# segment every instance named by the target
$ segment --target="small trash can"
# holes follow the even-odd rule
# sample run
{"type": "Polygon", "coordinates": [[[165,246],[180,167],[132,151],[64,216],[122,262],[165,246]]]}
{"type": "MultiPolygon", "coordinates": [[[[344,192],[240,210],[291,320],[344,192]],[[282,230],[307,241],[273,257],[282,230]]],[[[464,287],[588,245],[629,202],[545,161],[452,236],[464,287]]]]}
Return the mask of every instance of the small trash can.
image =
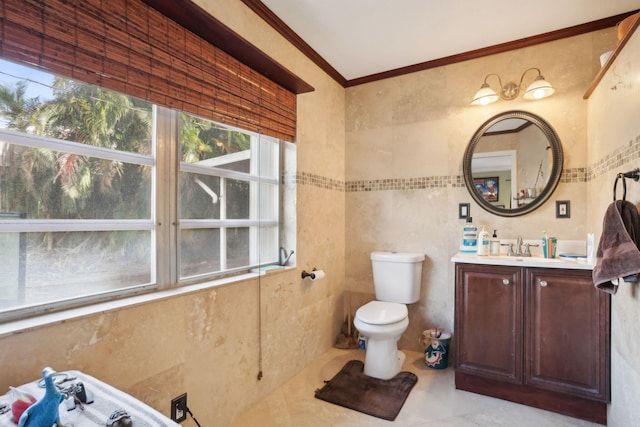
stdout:
{"type": "Polygon", "coordinates": [[[360,333],[358,333],[357,348],[359,349],[366,350],[367,339],[368,338],[360,333]]]}
{"type": "Polygon", "coordinates": [[[420,341],[425,347],[425,363],[429,368],[436,369],[443,369],[447,368],[448,364],[449,342],[450,344],[451,334],[447,333],[440,329],[435,329],[424,330],[420,341]]]}

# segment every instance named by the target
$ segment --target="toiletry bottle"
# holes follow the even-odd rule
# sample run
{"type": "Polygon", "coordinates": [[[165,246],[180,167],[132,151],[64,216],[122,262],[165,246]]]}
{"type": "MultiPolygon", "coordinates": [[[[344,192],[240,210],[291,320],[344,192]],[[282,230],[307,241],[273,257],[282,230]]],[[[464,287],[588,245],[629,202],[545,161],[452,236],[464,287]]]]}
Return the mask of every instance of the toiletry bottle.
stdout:
{"type": "Polygon", "coordinates": [[[587,236],[587,257],[586,261],[589,263],[593,263],[595,260],[595,238],[593,233],[588,233],[587,236]]]}
{"type": "Polygon", "coordinates": [[[489,232],[487,232],[483,224],[482,231],[478,234],[477,249],[477,254],[481,256],[485,256],[489,255],[490,247],[490,237],[489,232]]]}
{"type": "Polygon", "coordinates": [[[553,237],[549,237],[547,240],[547,249],[549,254],[549,258],[556,258],[557,242],[557,238],[553,237]]]}
{"type": "Polygon", "coordinates": [[[498,238],[497,237],[497,230],[494,230],[493,233],[492,237],[490,241],[490,255],[495,256],[501,255],[500,254],[500,242],[498,238]]]}
{"type": "Polygon", "coordinates": [[[460,248],[460,252],[465,253],[477,253],[477,247],[478,229],[472,222],[472,217],[467,217],[467,222],[463,228],[463,232],[462,241],[460,248]]]}

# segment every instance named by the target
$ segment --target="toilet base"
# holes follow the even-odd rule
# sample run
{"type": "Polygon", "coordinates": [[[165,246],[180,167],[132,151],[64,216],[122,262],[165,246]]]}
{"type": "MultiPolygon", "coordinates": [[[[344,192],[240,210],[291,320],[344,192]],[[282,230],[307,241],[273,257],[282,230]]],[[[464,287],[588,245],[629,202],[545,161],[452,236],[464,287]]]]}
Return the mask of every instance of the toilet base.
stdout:
{"type": "Polygon", "coordinates": [[[364,374],[368,376],[385,380],[391,379],[400,372],[406,359],[406,355],[397,349],[397,341],[392,339],[379,341],[369,338],[366,350],[364,366],[364,374]]]}

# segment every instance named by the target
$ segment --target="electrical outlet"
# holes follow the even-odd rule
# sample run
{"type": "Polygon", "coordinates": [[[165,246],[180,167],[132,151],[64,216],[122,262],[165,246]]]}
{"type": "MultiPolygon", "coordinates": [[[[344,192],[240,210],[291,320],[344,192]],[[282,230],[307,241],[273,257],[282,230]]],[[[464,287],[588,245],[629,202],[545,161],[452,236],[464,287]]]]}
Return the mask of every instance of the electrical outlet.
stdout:
{"type": "Polygon", "coordinates": [[[171,419],[176,422],[181,422],[186,420],[187,416],[187,393],[185,393],[171,400],[171,419]]]}

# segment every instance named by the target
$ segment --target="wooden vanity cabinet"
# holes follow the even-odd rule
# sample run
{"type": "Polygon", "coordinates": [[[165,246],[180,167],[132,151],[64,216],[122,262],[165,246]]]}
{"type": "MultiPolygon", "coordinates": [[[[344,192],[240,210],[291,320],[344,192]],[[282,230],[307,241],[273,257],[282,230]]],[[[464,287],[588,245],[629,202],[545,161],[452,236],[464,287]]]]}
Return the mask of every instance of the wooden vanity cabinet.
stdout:
{"type": "Polygon", "coordinates": [[[456,372],[464,372],[509,383],[521,384],[523,379],[523,344],[522,324],[523,306],[522,270],[516,267],[458,264],[456,268],[457,277],[455,310],[456,372]]]}
{"type": "Polygon", "coordinates": [[[559,269],[456,263],[455,329],[455,368],[456,388],[500,398],[600,423],[606,424],[606,404],[609,400],[610,387],[610,296],[594,287],[590,270],[559,269]]]}

